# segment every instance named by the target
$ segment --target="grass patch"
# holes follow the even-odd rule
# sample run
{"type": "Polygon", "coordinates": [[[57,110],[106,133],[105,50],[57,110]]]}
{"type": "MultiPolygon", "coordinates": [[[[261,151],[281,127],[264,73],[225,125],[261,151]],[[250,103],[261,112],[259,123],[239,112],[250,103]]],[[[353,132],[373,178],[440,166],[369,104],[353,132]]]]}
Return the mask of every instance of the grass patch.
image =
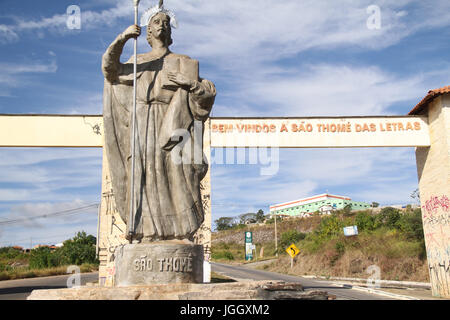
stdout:
{"type": "MultiPolygon", "coordinates": [[[[0,280],[10,280],[31,278],[52,276],[59,275],[64,275],[68,274],[67,271],[68,266],[61,266],[57,267],[37,269],[31,269],[28,267],[21,267],[12,269],[12,270],[0,272],[0,280]]],[[[81,274],[84,273],[98,271],[98,265],[94,264],[83,264],[79,266],[81,274]]]]}
{"type": "MultiPolygon", "coordinates": [[[[275,245],[273,241],[269,243],[256,243],[256,255],[254,255],[252,260],[246,261],[245,258],[245,244],[227,243],[216,243],[212,246],[211,253],[211,257],[212,261],[220,262],[249,263],[271,259],[276,258],[275,245]],[[262,248],[263,256],[260,255],[262,248]]],[[[280,246],[278,249],[280,251],[283,249],[280,246]]]]}

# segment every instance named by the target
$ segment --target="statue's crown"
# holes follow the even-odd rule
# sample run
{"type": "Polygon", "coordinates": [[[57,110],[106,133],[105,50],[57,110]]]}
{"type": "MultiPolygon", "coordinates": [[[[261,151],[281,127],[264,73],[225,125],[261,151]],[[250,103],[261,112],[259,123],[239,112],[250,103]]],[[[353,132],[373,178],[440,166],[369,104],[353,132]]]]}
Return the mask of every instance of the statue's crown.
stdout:
{"type": "Polygon", "coordinates": [[[144,13],[141,18],[140,25],[143,27],[147,26],[150,21],[152,17],[159,13],[164,13],[170,17],[171,26],[174,28],[178,28],[178,24],[175,16],[173,12],[164,8],[163,1],[160,0],[159,4],[146,10],[144,13]]]}

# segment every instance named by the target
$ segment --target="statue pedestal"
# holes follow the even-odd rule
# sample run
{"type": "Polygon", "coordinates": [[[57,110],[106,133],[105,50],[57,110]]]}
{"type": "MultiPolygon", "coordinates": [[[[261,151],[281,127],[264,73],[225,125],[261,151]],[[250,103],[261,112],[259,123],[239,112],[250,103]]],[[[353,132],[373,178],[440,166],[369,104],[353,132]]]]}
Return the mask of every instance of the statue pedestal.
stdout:
{"type": "Polygon", "coordinates": [[[115,287],[134,286],[141,286],[155,284],[184,283],[203,283],[203,246],[194,244],[176,243],[169,241],[161,241],[161,242],[130,244],[126,244],[118,247],[115,252],[115,287]]]}

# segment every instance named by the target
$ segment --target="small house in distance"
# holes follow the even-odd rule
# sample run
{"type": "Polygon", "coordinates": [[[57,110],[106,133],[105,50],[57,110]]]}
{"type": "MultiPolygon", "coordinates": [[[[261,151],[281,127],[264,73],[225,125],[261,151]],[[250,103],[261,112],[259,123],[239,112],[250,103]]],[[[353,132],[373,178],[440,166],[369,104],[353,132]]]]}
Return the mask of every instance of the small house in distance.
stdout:
{"type": "Polygon", "coordinates": [[[45,248],[50,248],[48,249],[53,250],[57,249],[57,246],[53,245],[43,245],[40,244],[36,245],[32,248],[34,249],[45,248]]]}
{"type": "Polygon", "coordinates": [[[363,202],[352,201],[349,197],[333,195],[327,193],[310,197],[273,205],[270,206],[270,215],[285,215],[293,217],[307,217],[311,215],[315,212],[319,212],[321,214],[331,214],[332,211],[337,210],[344,209],[347,205],[351,205],[352,210],[362,210],[370,208],[370,204],[363,202]]]}

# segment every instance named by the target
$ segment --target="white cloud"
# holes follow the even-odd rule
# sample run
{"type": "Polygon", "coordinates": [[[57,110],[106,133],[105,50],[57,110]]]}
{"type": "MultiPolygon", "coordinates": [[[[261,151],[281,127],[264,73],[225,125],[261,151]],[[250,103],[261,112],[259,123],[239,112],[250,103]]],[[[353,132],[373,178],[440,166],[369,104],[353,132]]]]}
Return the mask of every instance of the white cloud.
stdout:
{"type": "Polygon", "coordinates": [[[48,64],[42,63],[23,64],[11,63],[0,63],[0,70],[8,75],[13,75],[27,73],[55,73],[58,69],[56,61],[52,61],[48,64]]]}
{"type": "MultiPolygon", "coordinates": [[[[52,16],[39,19],[20,17],[13,17],[16,22],[14,25],[0,25],[0,42],[6,43],[8,42],[17,41],[22,33],[31,32],[35,32],[41,38],[45,36],[45,31],[62,35],[75,32],[67,27],[68,15],[64,12],[62,13],[55,14],[52,16]]],[[[90,10],[84,10],[81,6],[81,28],[87,30],[98,27],[103,27],[106,25],[112,26],[117,19],[126,16],[132,16],[132,5],[130,1],[116,1],[116,6],[112,8],[98,12],[90,10]]]]}
{"type": "MultiPolygon", "coordinates": [[[[367,6],[374,4],[371,0],[352,1],[348,0],[340,1],[306,1],[286,0],[281,2],[273,0],[245,1],[195,0],[173,0],[165,6],[174,11],[180,22],[180,27],[175,33],[177,46],[197,57],[232,61],[236,63],[249,58],[261,61],[274,60],[314,48],[327,49],[345,46],[352,46],[369,49],[380,49],[391,45],[412,34],[425,28],[447,26],[450,22],[449,4],[447,0],[435,1],[431,4],[422,2],[416,4],[413,0],[403,1],[378,1],[382,15],[382,28],[376,31],[367,29],[366,22],[369,16],[366,11],[367,6]]],[[[0,38],[4,41],[17,40],[17,33],[40,30],[49,30],[64,33],[69,31],[66,26],[67,15],[62,12],[36,21],[28,18],[16,17],[16,25],[0,25],[0,38]]],[[[81,6],[82,31],[115,25],[118,19],[132,17],[133,10],[131,1],[106,1],[114,7],[99,11],[90,9],[86,10],[81,6]]],[[[141,14],[148,6],[153,6],[155,1],[141,1],[141,14]]]]}
{"type": "Polygon", "coordinates": [[[369,16],[365,10],[374,1],[283,1],[263,0],[256,2],[248,2],[237,1],[229,2],[204,0],[194,1],[174,1],[172,6],[180,16],[180,29],[176,31],[175,36],[182,52],[188,51],[193,56],[207,59],[211,62],[226,62],[226,66],[244,65],[264,61],[273,61],[311,49],[335,49],[352,47],[370,50],[382,49],[397,43],[402,39],[424,28],[439,25],[449,25],[450,14],[444,9],[449,7],[445,1],[434,2],[434,15],[423,15],[425,4],[419,3],[412,7],[409,15],[399,14],[405,6],[411,6],[414,1],[384,1],[378,5],[381,7],[382,26],[381,30],[369,30],[365,24],[369,16]],[[435,18],[442,15],[442,19],[435,18]]]}
{"type": "Polygon", "coordinates": [[[102,155],[102,150],[98,149],[47,149],[0,149],[0,201],[56,201],[68,201],[76,197],[83,197],[83,199],[99,199],[100,195],[102,155]],[[98,194],[87,194],[85,190],[98,190],[98,194]]]}
{"type": "Polygon", "coordinates": [[[11,89],[21,86],[27,85],[31,82],[27,77],[31,74],[53,73],[57,73],[58,67],[56,62],[57,61],[53,60],[48,63],[37,62],[33,63],[0,63],[0,69],[2,73],[2,77],[0,80],[0,96],[12,96],[11,89]]]}
{"type": "Polygon", "coordinates": [[[1,44],[17,41],[19,38],[19,36],[13,31],[11,27],[4,25],[0,25],[0,44],[1,44]]]}
{"type": "MultiPolygon", "coordinates": [[[[244,75],[236,81],[236,89],[232,98],[234,105],[219,105],[214,107],[216,116],[238,115],[243,116],[316,116],[377,115],[393,113],[390,108],[397,103],[418,100],[430,88],[429,81],[436,80],[436,75],[426,74],[403,78],[380,69],[374,66],[360,66],[320,64],[305,66],[301,69],[293,67],[282,72],[268,75],[267,72],[255,70],[248,75],[244,75]]],[[[446,74],[439,79],[447,78],[446,74]]]]}
{"type": "Polygon", "coordinates": [[[271,176],[259,176],[259,166],[239,165],[215,165],[212,169],[212,198],[213,220],[223,216],[235,216],[247,212],[255,212],[259,209],[263,209],[267,214],[270,205],[289,201],[327,192],[334,194],[349,196],[356,201],[364,201],[370,203],[374,201],[384,204],[405,204],[413,202],[410,196],[411,192],[417,188],[417,177],[415,165],[415,157],[413,148],[361,148],[357,149],[281,149],[278,174],[271,176]]]}
{"type": "MultiPolygon", "coordinates": [[[[448,25],[450,17],[448,1],[434,1],[432,5],[407,0],[378,2],[382,13],[382,28],[378,30],[369,30],[366,25],[367,15],[366,8],[374,2],[367,0],[358,1],[288,1],[261,0],[257,2],[196,0],[173,0],[165,6],[174,10],[180,22],[180,28],[174,31],[175,42],[174,51],[185,53],[202,60],[202,65],[213,65],[215,69],[208,76],[234,86],[236,90],[245,89],[232,94],[250,100],[252,96],[270,92],[273,101],[286,105],[280,110],[286,114],[292,114],[290,109],[298,107],[292,103],[300,101],[307,105],[319,103],[309,97],[319,93],[322,97],[324,86],[327,93],[323,100],[328,105],[320,112],[334,115],[341,106],[346,114],[374,114],[386,110],[390,103],[417,98],[417,92],[425,92],[430,88],[420,84],[420,75],[409,79],[391,75],[375,67],[367,68],[342,65],[312,65],[305,67],[300,65],[289,70],[276,66],[280,59],[293,56],[308,50],[335,50],[357,48],[364,50],[378,50],[397,43],[409,35],[424,29],[448,25]],[[348,109],[349,101],[358,107],[348,109]],[[284,78],[277,76],[284,73],[284,78]],[[423,17],[423,12],[429,13],[423,17]]],[[[132,1],[104,1],[110,8],[98,11],[81,7],[82,32],[111,25],[115,26],[118,21],[126,27],[125,18],[132,15],[132,1]]],[[[18,18],[13,30],[20,32],[39,30],[65,29],[65,12],[37,20],[18,18]]],[[[154,1],[141,1],[141,12],[150,5],[154,5],[154,1]]],[[[10,95],[10,91],[0,87],[0,95],[10,95]]],[[[131,55],[130,46],[126,46],[123,56],[131,55]]],[[[84,112],[72,107],[69,112],[75,113],[84,112]]],[[[140,48],[146,46],[143,34],[140,48]]],[[[235,108],[245,108],[245,101],[235,108]]],[[[232,109],[226,111],[227,115],[236,111],[232,109]]],[[[9,29],[13,26],[2,26],[9,29]]]]}

